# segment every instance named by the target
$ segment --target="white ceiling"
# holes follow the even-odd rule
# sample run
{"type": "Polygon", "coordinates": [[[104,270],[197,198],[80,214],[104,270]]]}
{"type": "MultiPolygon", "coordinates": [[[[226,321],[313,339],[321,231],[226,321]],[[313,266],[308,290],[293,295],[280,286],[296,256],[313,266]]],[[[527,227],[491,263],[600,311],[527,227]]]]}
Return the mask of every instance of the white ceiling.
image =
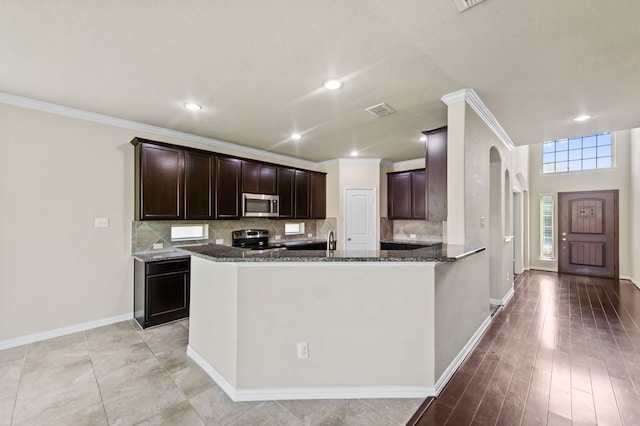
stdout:
{"type": "Polygon", "coordinates": [[[640,127],[640,2],[592,0],[487,0],[459,14],[453,0],[179,0],[0,0],[0,92],[26,97],[229,142],[312,161],[321,161],[348,156],[351,149],[360,151],[362,157],[398,161],[423,157],[424,147],[418,140],[421,131],[446,125],[446,106],[439,98],[463,88],[474,89],[516,145],[600,131],[640,127]],[[398,112],[378,119],[364,109],[384,101],[398,112]],[[344,88],[330,93],[320,85],[330,77],[341,79],[344,88]],[[186,111],[182,105],[190,100],[204,106],[198,113],[186,111]],[[594,119],[576,124],[571,118],[589,113],[594,119]],[[288,138],[293,131],[304,135],[298,142],[288,138]]]}

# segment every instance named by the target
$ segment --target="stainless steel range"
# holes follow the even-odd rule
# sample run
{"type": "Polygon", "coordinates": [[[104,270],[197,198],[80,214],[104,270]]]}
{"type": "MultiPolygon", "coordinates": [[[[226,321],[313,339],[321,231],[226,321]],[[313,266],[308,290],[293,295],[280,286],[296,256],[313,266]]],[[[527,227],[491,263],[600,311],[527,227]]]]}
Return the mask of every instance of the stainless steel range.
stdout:
{"type": "Polygon", "coordinates": [[[269,234],[268,230],[260,229],[245,229],[241,230],[232,231],[232,246],[252,250],[259,250],[263,251],[268,250],[285,250],[287,247],[275,244],[269,244],[269,234]]]}

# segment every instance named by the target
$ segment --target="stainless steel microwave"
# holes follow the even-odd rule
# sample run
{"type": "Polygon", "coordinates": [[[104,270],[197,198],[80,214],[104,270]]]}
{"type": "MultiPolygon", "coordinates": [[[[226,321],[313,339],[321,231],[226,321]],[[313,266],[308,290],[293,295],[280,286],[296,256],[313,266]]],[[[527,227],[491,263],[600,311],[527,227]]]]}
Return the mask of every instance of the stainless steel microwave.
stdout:
{"type": "Polygon", "coordinates": [[[279,213],[279,196],[274,195],[247,193],[242,193],[242,215],[245,217],[278,217],[279,213]]]}

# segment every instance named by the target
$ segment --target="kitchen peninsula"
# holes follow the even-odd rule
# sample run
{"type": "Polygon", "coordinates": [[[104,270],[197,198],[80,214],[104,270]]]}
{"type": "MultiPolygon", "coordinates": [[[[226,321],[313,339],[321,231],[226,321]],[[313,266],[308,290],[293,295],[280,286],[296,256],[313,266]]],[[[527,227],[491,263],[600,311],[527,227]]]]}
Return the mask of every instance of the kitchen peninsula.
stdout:
{"type": "Polygon", "coordinates": [[[482,270],[488,264],[484,247],[469,247],[438,245],[414,250],[351,252],[314,250],[304,251],[273,250],[261,253],[231,247],[208,245],[183,248],[191,257],[191,304],[188,354],[236,401],[297,399],[391,397],[425,397],[439,392],[490,321],[489,306],[489,289],[474,283],[473,276],[488,272],[482,270]]]}

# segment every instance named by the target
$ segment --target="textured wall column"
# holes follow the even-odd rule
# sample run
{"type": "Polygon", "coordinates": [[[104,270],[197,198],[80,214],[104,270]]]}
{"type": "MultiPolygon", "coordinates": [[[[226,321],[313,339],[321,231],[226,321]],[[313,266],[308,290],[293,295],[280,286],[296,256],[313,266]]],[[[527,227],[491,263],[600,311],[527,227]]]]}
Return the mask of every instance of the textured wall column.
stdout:
{"type": "Polygon", "coordinates": [[[444,234],[445,242],[449,244],[465,244],[465,151],[464,147],[465,139],[465,118],[466,104],[463,96],[458,99],[452,98],[449,102],[443,98],[448,107],[447,161],[447,220],[444,234]]]}

